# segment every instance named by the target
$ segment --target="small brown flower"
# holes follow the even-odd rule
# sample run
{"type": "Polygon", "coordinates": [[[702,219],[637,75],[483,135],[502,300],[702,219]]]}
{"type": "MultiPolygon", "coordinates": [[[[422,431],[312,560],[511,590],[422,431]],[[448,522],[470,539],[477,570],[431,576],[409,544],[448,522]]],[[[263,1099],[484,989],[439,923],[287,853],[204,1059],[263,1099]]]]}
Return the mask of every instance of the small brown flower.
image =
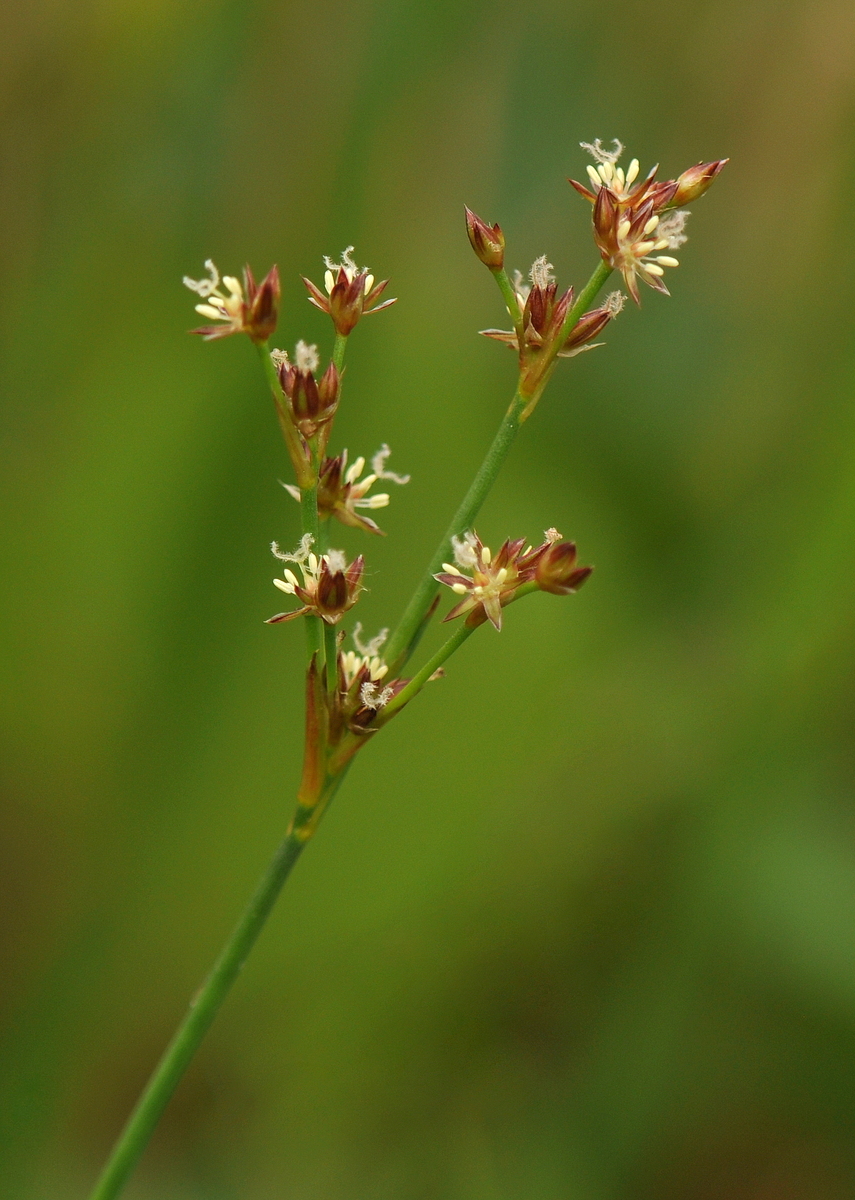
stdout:
{"type": "MultiPolygon", "coordinates": [[[[367,495],[371,487],[380,480],[387,480],[403,486],[411,478],[386,470],[386,462],[391,452],[385,443],[372,457],[370,474],[360,479],[366,460],[360,456],[351,466],[347,467],[347,450],[337,457],[324,459],[319,472],[318,489],[318,510],[322,518],[335,517],[346,525],[380,535],[384,533],[375,522],[357,510],[373,510],[388,506],[390,499],[389,493],[378,493],[372,496],[367,495]]],[[[285,488],[295,500],[300,501],[301,494],[298,488],[286,483],[285,488]]]]}
{"type": "Polygon", "coordinates": [[[210,259],[205,262],[210,278],[196,281],[185,275],[183,283],[202,298],[203,303],[196,305],[196,312],[224,324],[204,326],[190,331],[208,340],[214,340],[242,332],[247,334],[255,344],[264,344],[276,328],[280,295],[278,268],[274,265],[259,285],[256,281],[248,264],[244,269],[243,285],[236,277],[224,276],[221,282],[227,294],[220,290],[220,275],[215,265],[210,259]]]}
{"type": "Polygon", "coordinates": [[[500,631],[502,623],[502,609],[514,600],[523,586],[564,594],[574,591],[591,572],[592,568],[575,568],[576,547],[571,543],[562,543],[556,530],[547,530],[545,543],[535,548],[525,545],[525,539],[505,542],[495,557],[474,532],[467,532],[463,537],[452,541],[456,566],[445,562],[443,572],[433,576],[462,598],[443,620],[448,621],[466,613],[466,624],[474,628],[488,620],[500,631]]]}
{"type": "Polygon", "coordinates": [[[375,284],[374,277],[366,268],[358,269],[352,257],[354,247],[350,246],[342,253],[342,262],[338,265],[325,256],[325,293],[306,277],[302,279],[309,292],[309,300],[316,307],[330,316],[339,336],[348,336],[363,315],[380,311],[397,302],[394,298],[378,303],[379,298],[390,281],[385,280],[375,284]]]}
{"type": "Polygon", "coordinates": [[[656,182],[657,167],[639,181],[639,161],[633,158],[626,171],[616,165],[623,150],[622,144],[615,139],[612,150],[606,150],[598,138],[593,144],[582,143],[598,164],[587,168],[591,189],[571,179],[573,187],[593,204],[594,237],[603,259],[622,274],[628,291],[636,303],[640,303],[638,280],[667,295],[669,291],[663,281],[664,268],[677,267],[678,259],[657,252],[678,247],[687,240],[683,231],[689,213],[665,212],[680,208],[706,191],[726,164],[727,159],[700,164],[686,171],[675,180],[656,182]]]}
{"type": "MultiPolygon", "coordinates": [[[[576,323],[558,353],[558,357],[566,358],[573,357],[585,350],[594,348],[593,341],[613,318],[620,313],[624,304],[624,297],[620,291],[611,292],[603,304],[583,315],[576,323]]],[[[519,351],[519,341],[515,331],[489,329],[481,331],[482,335],[505,344],[519,351]]],[[[524,341],[528,350],[537,351],[543,346],[542,337],[532,325],[524,326],[524,341]]],[[[521,274],[517,270],[514,274],[514,287],[518,302],[523,310],[531,290],[523,284],[521,274]]],[[[570,306],[572,307],[573,291],[571,287],[570,292],[570,306]]]]}
{"type": "Polygon", "coordinates": [[[306,533],[294,554],[282,553],[274,542],[272,548],[274,555],[282,561],[294,563],[300,567],[303,578],[302,583],[291,569],[285,567],[282,579],[274,579],[274,585],[287,594],[296,596],[304,607],[291,612],[278,614],[268,619],[267,623],[281,623],[306,615],[318,616],[332,626],[355,604],[363,588],[361,581],[364,570],[364,560],[361,555],[348,565],[343,551],[332,550],[318,557],[311,552],[312,536],[306,533]]]}
{"type": "Polygon", "coordinates": [[[498,271],[503,268],[504,262],[505,239],[499,224],[491,226],[486,223],[469,208],[465,206],[467,233],[472,247],[480,261],[492,271],[498,271]]]}
{"type": "Polygon", "coordinates": [[[316,381],[315,376],[319,363],[317,348],[300,341],[296,345],[295,360],[293,365],[284,351],[274,350],[272,355],[282,389],[288,403],[288,409],[292,422],[306,441],[313,438],[321,428],[331,423],[338,406],[340,386],[340,375],[334,364],[330,363],[320,380],[316,381]]]}

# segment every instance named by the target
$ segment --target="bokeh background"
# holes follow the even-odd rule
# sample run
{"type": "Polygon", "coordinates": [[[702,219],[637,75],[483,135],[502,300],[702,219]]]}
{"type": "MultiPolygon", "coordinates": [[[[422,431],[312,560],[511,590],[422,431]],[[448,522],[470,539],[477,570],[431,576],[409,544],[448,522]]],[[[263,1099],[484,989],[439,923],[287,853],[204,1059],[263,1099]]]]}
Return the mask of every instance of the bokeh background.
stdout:
{"type": "Polygon", "coordinates": [[[4,561],[4,799],[0,856],[0,1194],[13,1200],[83,1198],[135,1096],[288,821],[299,760],[301,631],[262,623],[278,606],[268,542],[295,543],[298,511],[277,482],[290,476],[250,344],[189,339],[193,299],[179,281],[211,255],[224,271],[279,262],[285,283],[278,345],[329,337],[298,281],[352,241],[401,302],[356,331],[333,446],[370,454],[384,440],[413,480],[382,516],[386,540],[342,531],[341,544],[369,553],[370,589],[359,612],[369,631],[394,621],[490,438],[513,387],[512,356],[475,333],[502,320],[498,297],[464,237],[463,202],[505,227],[512,266],[547,252],[563,283],[583,283],[595,263],[586,207],[564,180],[585,171],[580,139],[617,137],[669,176],[704,157],[733,161],[694,213],[671,300],[648,292],[607,331],[607,347],[563,365],[478,522],[486,542],[559,526],[598,571],[576,599],[533,598],[467,644],[447,675],[359,759],[126,1192],[130,1200],[835,1200],[855,1195],[855,829],[853,823],[855,616],[855,237],[855,12],[849,0],[711,0],[657,10],[635,0],[594,7],[577,0],[111,0],[10,0],[0,15],[4,561]]]}

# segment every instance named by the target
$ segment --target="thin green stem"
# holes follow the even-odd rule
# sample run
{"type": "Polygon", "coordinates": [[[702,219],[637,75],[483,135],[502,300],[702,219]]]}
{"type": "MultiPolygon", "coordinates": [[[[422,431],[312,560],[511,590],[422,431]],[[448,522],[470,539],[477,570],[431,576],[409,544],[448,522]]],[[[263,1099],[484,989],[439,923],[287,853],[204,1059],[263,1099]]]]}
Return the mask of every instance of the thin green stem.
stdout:
{"type": "Polygon", "coordinates": [[[612,273],[613,268],[602,260],[599,264],[567,314],[559,336],[555,340],[550,359],[554,360],[566,341],[576,324],[588,309],[612,273]]]}
{"type": "Polygon", "coordinates": [[[504,268],[492,272],[500,290],[513,323],[517,338],[521,345],[523,335],[522,316],[516,293],[506,271],[504,268]]]}
{"type": "Polygon", "coordinates": [[[325,622],[321,622],[323,626],[324,649],[326,666],[326,679],[327,691],[332,695],[338,687],[338,679],[337,658],[338,654],[337,631],[336,627],[325,622]]]}
{"type": "Polygon", "coordinates": [[[306,844],[295,832],[289,831],[274,856],[237,926],[225,945],[210,974],[195,997],[129,1118],[91,1195],[90,1200],[112,1200],[119,1195],[145,1148],[162,1113],[234,982],[260,933],[284,884],[306,844]]]}
{"type": "Polygon", "coordinates": [[[468,638],[474,632],[473,628],[463,622],[454,633],[399,693],[381,711],[376,723],[379,728],[419,693],[435,672],[468,638]]]}
{"type": "MultiPolygon", "coordinates": [[[[452,539],[470,527],[495,481],[520,428],[522,421],[532,405],[532,396],[523,397],[518,390],[505,414],[484,460],[430,562],[387,646],[385,657],[397,674],[409,657],[426,613],[439,587],[433,577],[449,554],[452,539]]],[[[611,273],[611,268],[601,261],[568,314],[555,345],[552,360],[611,273]]],[[[496,277],[502,289],[502,275],[507,281],[507,274],[495,272],[496,277]]]]}
{"type": "Polygon", "coordinates": [[[337,370],[341,372],[343,368],[344,358],[348,340],[348,336],[337,333],[335,339],[332,360],[337,370]]]}
{"type": "Polygon", "coordinates": [[[288,877],[347,773],[347,766],[337,777],[329,780],[314,810],[298,811],[285,837],[270,862],[240,920],[224,946],[211,972],[191,1002],[188,1013],[179,1026],[127,1121],[88,1200],[116,1200],[144,1151],[160,1117],[237,977],[260,934],[288,877]]]}
{"type": "MultiPolygon", "coordinates": [[[[318,552],[320,544],[320,525],[317,504],[317,482],[314,486],[300,489],[302,529],[304,534],[311,534],[313,541],[313,549],[318,552]]],[[[322,647],[321,620],[315,616],[307,616],[304,618],[306,629],[307,655],[309,663],[315,654],[320,652],[322,647]]]]}
{"type": "Polygon", "coordinates": [[[519,430],[520,418],[527,401],[517,392],[502,421],[484,460],[429,563],[428,567],[388,644],[385,657],[396,674],[408,659],[412,642],[418,631],[424,616],[439,586],[433,577],[450,555],[452,539],[470,526],[481,507],[501,468],[519,430]]]}

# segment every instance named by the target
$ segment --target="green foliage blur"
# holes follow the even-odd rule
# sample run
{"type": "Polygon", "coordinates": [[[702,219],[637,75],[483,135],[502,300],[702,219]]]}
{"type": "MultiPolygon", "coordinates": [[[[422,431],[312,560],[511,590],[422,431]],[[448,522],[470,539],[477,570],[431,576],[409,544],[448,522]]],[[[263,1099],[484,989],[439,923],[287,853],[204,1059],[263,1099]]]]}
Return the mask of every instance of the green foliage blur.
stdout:
{"type": "Polygon", "coordinates": [[[208,345],[190,337],[193,297],[180,284],[211,256],[224,272],[279,263],[285,282],[278,345],[331,340],[298,279],[350,243],[401,301],[355,331],[333,448],[369,455],[385,440],[412,481],[379,516],[385,540],[341,529],[335,541],[368,554],[369,588],[359,612],[368,633],[395,620],[489,441],[514,387],[513,356],[476,333],[503,320],[498,294],[464,236],[463,203],[505,228],[512,268],[547,252],[562,284],[583,284],[596,262],[586,205],[564,181],[585,171],[579,140],[616,137],[668,177],[701,159],[733,159],[694,213],[668,299],[648,291],[607,330],[606,347],[562,365],[477,525],[488,544],[557,526],[598,570],[577,598],[535,597],[510,610],[501,636],[483,628],[436,683],[360,757],[127,1190],[129,1200],[838,1200],[855,1195],[855,741],[855,339],[851,200],[855,171],[855,13],[850,0],[710,0],[658,10],[634,0],[594,7],[575,0],[111,0],[10,0],[0,14],[4,615],[4,799],[0,823],[0,1196],[14,1200],[83,1198],[136,1095],[289,819],[300,756],[302,630],[262,623],[279,608],[269,542],[296,543],[299,511],[277,482],[291,478],[267,392],[246,338],[208,345]]]}

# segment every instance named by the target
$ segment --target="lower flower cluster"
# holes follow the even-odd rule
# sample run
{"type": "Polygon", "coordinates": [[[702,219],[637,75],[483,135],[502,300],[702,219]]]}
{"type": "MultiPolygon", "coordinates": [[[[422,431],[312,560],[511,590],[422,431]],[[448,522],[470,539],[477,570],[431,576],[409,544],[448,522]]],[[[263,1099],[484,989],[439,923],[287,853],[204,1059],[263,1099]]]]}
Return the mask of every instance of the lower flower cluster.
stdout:
{"type": "Polygon", "coordinates": [[[467,626],[474,628],[489,620],[498,631],[502,626],[502,609],[519,597],[521,591],[540,590],[562,595],[576,592],[594,570],[589,566],[577,566],[577,549],[575,543],[563,540],[555,528],[546,531],[544,542],[538,546],[526,545],[526,539],[506,540],[494,556],[473,530],[452,541],[455,564],[443,563],[443,571],[433,577],[461,598],[443,620],[449,621],[465,614],[467,626]]]}

